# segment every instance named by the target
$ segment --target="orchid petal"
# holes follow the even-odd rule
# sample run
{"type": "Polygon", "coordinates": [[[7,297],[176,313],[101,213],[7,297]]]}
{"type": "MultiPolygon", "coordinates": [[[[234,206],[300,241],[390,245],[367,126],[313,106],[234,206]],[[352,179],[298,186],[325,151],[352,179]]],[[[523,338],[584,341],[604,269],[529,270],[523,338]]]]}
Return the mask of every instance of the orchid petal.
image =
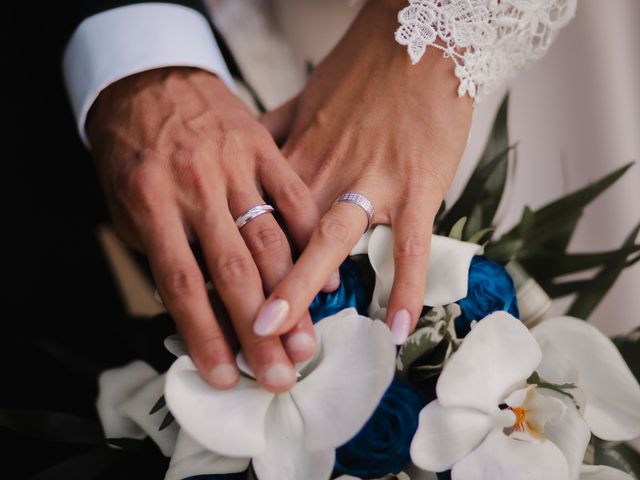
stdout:
{"type": "Polygon", "coordinates": [[[392,381],[395,369],[395,357],[396,349],[389,330],[384,323],[358,315],[355,309],[350,308],[324,319],[315,326],[318,343],[319,356],[317,366],[292,389],[291,394],[304,420],[306,447],[311,451],[322,450],[344,444],[362,428],[376,408],[385,391],[392,381]]]}
{"type": "Polygon", "coordinates": [[[583,389],[587,397],[584,412],[584,417],[592,432],[602,439],[616,441],[628,440],[640,436],[640,386],[612,341],[593,326],[584,321],[568,317],[560,317],[543,322],[537,326],[532,331],[538,341],[548,341],[571,358],[578,371],[578,386],[583,389]]]}
{"type": "Polygon", "coordinates": [[[591,437],[590,431],[584,420],[571,401],[565,397],[561,400],[561,394],[551,391],[545,391],[545,396],[555,396],[558,401],[563,401],[567,407],[564,415],[559,421],[547,423],[544,430],[544,436],[555,444],[562,452],[567,460],[569,471],[569,475],[568,480],[573,480],[578,479],[580,472],[580,467],[583,461],[585,453],[591,437]]]}
{"type": "MultiPolygon", "coordinates": [[[[441,236],[433,235],[431,241],[428,270],[429,274],[427,279],[423,302],[424,305],[433,306],[445,305],[459,300],[467,295],[469,269],[473,256],[479,252],[480,246],[472,243],[464,242],[441,236]]],[[[382,308],[387,308],[395,271],[393,249],[393,235],[391,227],[380,225],[375,228],[370,237],[368,245],[369,260],[376,275],[376,287],[374,293],[375,304],[382,308]]]]}
{"type": "Polygon", "coordinates": [[[493,414],[508,393],[519,387],[523,387],[526,380],[541,360],[540,348],[525,326],[518,320],[506,312],[495,312],[476,324],[467,336],[457,352],[453,354],[443,369],[436,387],[437,396],[442,405],[450,407],[471,407],[493,414]]]}
{"type": "Polygon", "coordinates": [[[258,456],[253,458],[253,464],[257,477],[261,480],[301,479],[310,480],[325,480],[330,477],[335,460],[335,448],[327,448],[310,452],[305,447],[305,427],[301,416],[292,397],[286,394],[275,396],[267,412],[266,429],[266,449],[258,456]]]}
{"type": "Polygon", "coordinates": [[[175,361],[167,373],[165,396],[168,406],[180,426],[202,446],[221,455],[240,457],[251,457],[265,450],[265,435],[264,430],[265,416],[274,395],[260,387],[255,381],[242,377],[233,389],[225,390],[216,390],[204,381],[189,357],[183,356],[175,361]]]}
{"type": "Polygon", "coordinates": [[[350,253],[351,256],[364,254],[368,253],[369,242],[371,237],[372,232],[377,228],[377,226],[370,229],[366,231],[360,238],[356,244],[355,244],[350,253]]]}
{"type": "Polygon", "coordinates": [[[437,472],[448,470],[454,464],[472,451],[483,439],[493,427],[493,419],[488,415],[475,409],[459,408],[445,408],[436,399],[430,403],[420,412],[419,425],[411,445],[411,458],[414,464],[425,470],[437,472]]]}
{"type": "Polygon", "coordinates": [[[164,394],[165,380],[166,375],[158,375],[140,388],[128,399],[120,405],[119,410],[122,414],[134,421],[156,444],[164,455],[168,457],[172,456],[176,442],[178,431],[178,427],[175,422],[160,431],[160,427],[165,417],[169,411],[165,406],[158,411],[151,415],[150,410],[158,400],[164,394]]]}
{"type": "Polygon", "coordinates": [[[550,441],[544,440],[538,443],[519,440],[511,438],[498,429],[494,429],[487,436],[480,446],[453,466],[452,473],[453,480],[547,480],[567,480],[569,476],[569,471],[565,457],[558,447],[550,441]]]}
{"type": "Polygon", "coordinates": [[[245,471],[249,466],[250,462],[250,458],[226,457],[222,456],[207,450],[198,443],[183,430],[178,435],[174,453],[167,471],[164,480],[182,480],[193,476],[214,474],[235,473],[245,471]]]}
{"type": "Polygon", "coordinates": [[[188,351],[185,343],[182,337],[178,334],[174,334],[165,338],[164,343],[165,348],[172,354],[177,358],[181,356],[188,355],[188,351]]]}
{"type": "Polygon", "coordinates": [[[600,465],[595,466],[591,465],[582,465],[579,480],[634,480],[634,477],[620,470],[608,466],[600,465]]]}
{"type": "MultiPolygon", "coordinates": [[[[120,405],[130,397],[145,384],[159,375],[150,365],[142,361],[135,361],[122,367],[107,370],[101,373],[98,379],[99,392],[96,407],[106,438],[144,438],[146,434],[137,423],[126,416],[119,410],[120,405]]],[[[151,409],[153,403],[147,407],[151,409]]]]}

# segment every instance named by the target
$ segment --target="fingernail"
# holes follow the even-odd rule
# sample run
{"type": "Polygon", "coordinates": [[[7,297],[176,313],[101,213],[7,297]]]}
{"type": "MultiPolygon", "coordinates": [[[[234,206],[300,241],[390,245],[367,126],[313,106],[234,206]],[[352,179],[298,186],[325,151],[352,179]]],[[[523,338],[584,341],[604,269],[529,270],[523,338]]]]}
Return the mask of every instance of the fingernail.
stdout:
{"type": "Polygon", "coordinates": [[[230,386],[234,384],[237,380],[238,376],[238,372],[236,368],[232,365],[227,363],[223,363],[216,366],[210,371],[209,375],[211,382],[222,387],[226,386],[230,386]]]}
{"type": "Polygon", "coordinates": [[[411,322],[411,316],[407,309],[402,309],[395,313],[392,323],[391,331],[395,345],[402,345],[406,340],[408,336],[411,322]]]}
{"type": "Polygon", "coordinates": [[[289,303],[286,300],[278,299],[273,301],[264,307],[258,316],[253,327],[255,333],[260,336],[266,336],[274,334],[286,319],[290,309],[289,303]]]}
{"type": "Polygon", "coordinates": [[[338,271],[337,271],[332,274],[331,275],[323,287],[322,290],[326,292],[330,292],[336,290],[340,285],[340,275],[338,271]]]}
{"type": "Polygon", "coordinates": [[[315,340],[309,333],[305,332],[297,332],[289,337],[286,344],[288,350],[298,352],[305,352],[311,350],[315,347],[315,340]]]}
{"type": "Polygon", "coordinates": [[[272,387],[280,387],[293,384],[296,380],[296,374],[293,368],[281,363],[274,363],[265,368],[262,377],[264,383],[272,387]]]}

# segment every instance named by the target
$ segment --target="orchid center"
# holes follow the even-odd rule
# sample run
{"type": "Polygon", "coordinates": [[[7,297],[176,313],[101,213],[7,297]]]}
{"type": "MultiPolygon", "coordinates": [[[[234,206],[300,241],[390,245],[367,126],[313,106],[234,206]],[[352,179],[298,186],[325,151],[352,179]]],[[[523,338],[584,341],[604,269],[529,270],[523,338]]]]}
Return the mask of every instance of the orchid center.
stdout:
{"type": "Polygon", "coordinates": [[[503,411],[508,412],[508,419],[505,423],[504,433],[514,438],[531,441],[540,441],[544,439],[544,431],[546,423],[558,421],[565,415],[566,407],[562,401],[548,394],[542,393],[545,389],[540,389],[535,385],[527,385],[526,387],[515,391],[505,399],[505,407],[503,411]]]}

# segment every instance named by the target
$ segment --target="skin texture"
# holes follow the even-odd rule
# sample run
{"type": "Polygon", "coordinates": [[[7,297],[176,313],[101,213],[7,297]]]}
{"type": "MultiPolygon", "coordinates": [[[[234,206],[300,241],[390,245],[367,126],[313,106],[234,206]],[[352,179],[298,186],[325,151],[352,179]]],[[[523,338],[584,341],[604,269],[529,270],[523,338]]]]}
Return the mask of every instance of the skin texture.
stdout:
{"type": "Polygon", "coordinates": [[[418,65],[412,66],[404,49],[393,41],[397,12],[405,4],[399,0],[373,0],[367,3],[339,45],[313,72],[302,94],[258,121],[216,76],[196,69],[172,68],[154,70],[122,79],[103,91],[89,114],[87,128],[97,168],[118,236],[148,256],[159,292],[173,317],[203,378],[216,388],[231,388],[239,379],[233,353],[207,298],[205,279],[209,276],[227,308],[235,333],[259,382],[269,391],[286,391],[296,382],[292,363],[310,358],[316,346],[307,308],[317,291],[335,289],[339,281],[336,271],[364,230],[368,219],[359,207],[347,203],[333,204],[340,193],[351,191],[366,195],[376,207],[375,223],[390,224],[394,231],[396,275],[390,301],[388,322],[398,343],[413,329],[421,309],[433,220],[452,179],[465,146],[472,113],[472,100],[457,97],[453,63],[431,48],[418,65]],[[251,207],[264,202],[266,196],[281,216],[288,236],[302,253],[293,267],[288,240],[272,215],[264,215],[249,222],[239,233],[233,220],[251,207]],[[198,242],[205,258],[201,270],[191,249],[198,242]]]}
{"type": "Polygon", "coordinates": [[[405,49],[393,41],[397,12],[406,2],[386,1],[370,1],[363,9],[345,36],[325,60],[316,67],[301,94],[280,108],[264,116],[263,122],[282,146],[282,151],[294,169],[309,187],[323,216],[303,253],[292,269],[272,293],[266,305],[275,300],[285,300],[290,306],[287,316],[277,319],[277,334],[288,331],[330,274],[343,261],[366,227],[367,217],[357,205],[346,203],[333,204],[342,192],[355,192],[368,196],[376,209],[374,223],[390,224],[394,233],[394,259],[396,272],[386,320],[399,344],[414,328],[422,308],[431,232],[436,213],[453,178],[467,140],[472,114],[472,100],[467,97],[459,98],[456,93],[458,82],[454,74],[454,63],[435,49],[429,49],[418,65],[411,65],[405,49]]]}
{"type": "Polygon", "coordinates": [[[308,189],[287,163],[268,132],[216,76],[196,69],[170,68],[150,71],[120,80],[105,90],[91,109],[87,127],[97,168],[118,236],[148,256],[157,287],[165,305],[173,317],[202,376],[215,388],[229,388],[237,382],[238,374],[232,351],[208,300],[203,274],[192,251],[190,242],[198,241],[204,257],[204,267],[228,310],[234,330],[258,379],[265,388],[275,392],[287,390],[296,382],[292,361],[301,361],[311,356],[315,348],[314,334],[308,313],[301,314],[297,325],[282,339],[277,336],[261,337],[252,332],[252,323],[267,291],[272,290],[292,266],[291,251],[286,237],[272,215],[266,214],[251,221],[239,232],[233,220],[255,205],[263,203],[266,194],[283,218],[289,235],[299,247],[303,247],[317,222],[317,209],[308,189]]]}

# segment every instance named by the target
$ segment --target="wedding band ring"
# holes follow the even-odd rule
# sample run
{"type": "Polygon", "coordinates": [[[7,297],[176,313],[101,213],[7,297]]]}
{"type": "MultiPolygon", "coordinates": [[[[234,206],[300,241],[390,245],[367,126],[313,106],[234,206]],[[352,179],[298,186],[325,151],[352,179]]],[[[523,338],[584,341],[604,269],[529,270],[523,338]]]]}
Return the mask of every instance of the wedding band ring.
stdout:
{"type": "Polygon", "coordinates": [[[264,214],[273,212],[274,208],[270,205],[266,204],[261,204],[253,207],[248,210],[242,215],[235,220],[236,226],[240,229],[252,220],[264,214]]]}
{"type": "Polygon", "coordinates": [[[360,207],[364,211],[367,216],[367,226],[365,232],[370,228],[373,222],[374,216],[375,211],[372,202],[366,197],[358,193],[352,192],[348,192],[339,196],[335,203],[345,202],[352,203],[360,207]]]}

